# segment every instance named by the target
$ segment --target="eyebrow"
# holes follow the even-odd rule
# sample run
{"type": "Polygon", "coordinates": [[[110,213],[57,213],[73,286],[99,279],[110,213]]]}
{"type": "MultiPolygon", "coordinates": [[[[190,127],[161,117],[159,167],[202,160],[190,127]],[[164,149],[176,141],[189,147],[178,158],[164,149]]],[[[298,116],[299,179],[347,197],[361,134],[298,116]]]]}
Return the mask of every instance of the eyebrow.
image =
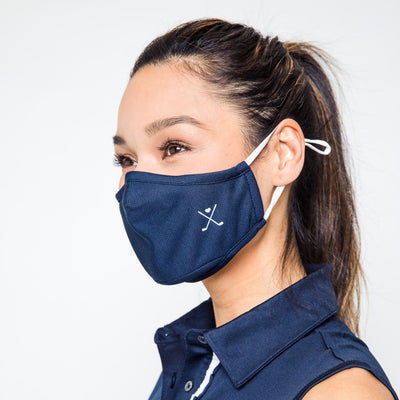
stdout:
{"type": "MultiPolygon", "coordinates": [[[[184,123],[193,125],[199,127],[203,129],[207,129],[206,125],[198,120],[190,116],[186,115],[180,115],[178,116],[170,117],[156,120],[150,123],[145,127],[145,131],[149,137],[154,135],[163,129],[178,124],[184,123]]],[[[117,134],[112,137],[114,145],[125,145],[126,143],[125,139],[117,134]]]]}

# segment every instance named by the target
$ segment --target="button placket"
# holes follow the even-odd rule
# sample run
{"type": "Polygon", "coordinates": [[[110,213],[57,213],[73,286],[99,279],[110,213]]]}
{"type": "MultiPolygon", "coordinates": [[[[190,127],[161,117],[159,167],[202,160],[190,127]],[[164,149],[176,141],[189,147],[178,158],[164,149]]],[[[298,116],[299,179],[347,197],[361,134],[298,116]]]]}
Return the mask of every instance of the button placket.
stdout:
{"type": "MultiPolygon", "coordinates": [[[[208,342],[205,337],[202,330],[191,330],[185,334],[185,341],[187,345],[186,350],[186,356],[185,365],[183,369],[184,374],[180,379],[180,387],[181,393],[180,397],[176,392],[176,399],[180,399],[183,394],[188,395],[195,392],[196,384],[199,374],[203,375],[202,368],[203,370],[204,364],[203,357],[208,357],[211,350],[208,345],[208,342]]],[[[177,389],[177,385],[175,385],[175,389],[177,389]]]]}
{"type": "Polygon", "coordinates": [[[171,390],[174,386],[176,381],[176,374],[177,376],[176,372],[174,372],[171,377],[170,386],[171,390]]]}

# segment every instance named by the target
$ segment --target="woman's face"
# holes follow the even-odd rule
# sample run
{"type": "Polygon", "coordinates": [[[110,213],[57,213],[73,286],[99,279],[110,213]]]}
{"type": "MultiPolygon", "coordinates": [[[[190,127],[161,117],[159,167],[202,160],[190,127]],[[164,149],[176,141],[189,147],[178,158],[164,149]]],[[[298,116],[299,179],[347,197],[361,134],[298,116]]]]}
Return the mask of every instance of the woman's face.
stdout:
{"type": "Polygon", "coordinates": [[[118,114],[118,130],[114,139],[116,155],[122,166],[122,174],[119,185],[120,189],[124,184],[124,177],[127,172],[134,170],[170,175],[177,175],[212,172],[233,167],[245,159],[248,154],[240,127],[241,121],[237,112],[230,106],[208,93],[204,82],[172,65],[144,66],[133,77],[128,84],[121,101],[118,114]]]}

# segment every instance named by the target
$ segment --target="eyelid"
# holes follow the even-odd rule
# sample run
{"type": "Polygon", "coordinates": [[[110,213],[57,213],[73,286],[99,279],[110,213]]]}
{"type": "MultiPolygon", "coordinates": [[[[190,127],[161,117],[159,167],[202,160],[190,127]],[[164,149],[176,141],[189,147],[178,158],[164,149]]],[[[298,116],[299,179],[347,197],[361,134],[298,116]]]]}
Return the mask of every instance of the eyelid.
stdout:
{"type": "MultiPolygon", "coordinates": [[[[179,140],[176,140],[169,138],[160,146],[157,149],[164,152],[162,159],[169,158],[182,152],[175,153],[171,155],[165,155],[165,151],[166,152],[170,146],[175,146],[183,148],[185,152],[186,151],[191,150],[191,146],[179,140]]],[[[138,165],[138,161],[133,157],[129,155],[114,153],[114,165],[124,168],[131,166],[132,165],[123,165],[128,160],[138,165]]]]}
{"type": "MultiPolygon", "coordinates": [[[[190,150],[191,150],[191,147],[187,144],[179,140],[175,140],[170,138],[168,138],[158,149],[165,152],[168,148],[170,146],[177,146],[185,149],[185,151],[190,150]]],[[[164,156],[166,155],[164,153],[163,160],[165,157],[172,157],[172,155],[168,156],[164,156]]],[[[179,153],[175,153],[175,154],[179,154],[180,152],[179,153]]]]}
{"type": "Polygon", "coordinates": [[[126,155],[120,154],[115,153],[113,158],[113,162],[115,166],[120,166],[118,167],[124,168],[132,166],[133,165],[124,165],[124,162],[127,160],[137,164],[137,161],[131,157],[126,155]]]}

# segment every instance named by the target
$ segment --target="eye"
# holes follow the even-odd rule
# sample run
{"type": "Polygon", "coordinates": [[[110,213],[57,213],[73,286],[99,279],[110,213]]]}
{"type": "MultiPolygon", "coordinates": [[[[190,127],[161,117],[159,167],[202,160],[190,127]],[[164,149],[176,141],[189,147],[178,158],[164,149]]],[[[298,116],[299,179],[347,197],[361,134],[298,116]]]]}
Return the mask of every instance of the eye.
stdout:
{"type": "Polygon", "coordinates": [[[176,145],[172,145],[168,146],[166,154],[169,156],[173,155],[174,154],[185,150],[186,149],[182,146],[176,145]]]}
{"type": "Polygon", "coordinates": [[[172,156],[183,151],[190,150],[189,146],[186,145],[181,142],[177,141],[173,141],[169,139],[158,149],[164,152],[163,158],[172,156]]]}
{"type": "Polygon", "coordinates": [[[121,167],[122,168],[126,168],[137,165],[137,162],[129,157],[117,154],[114,154],[113,162],[115,166],[121,167]]]}

